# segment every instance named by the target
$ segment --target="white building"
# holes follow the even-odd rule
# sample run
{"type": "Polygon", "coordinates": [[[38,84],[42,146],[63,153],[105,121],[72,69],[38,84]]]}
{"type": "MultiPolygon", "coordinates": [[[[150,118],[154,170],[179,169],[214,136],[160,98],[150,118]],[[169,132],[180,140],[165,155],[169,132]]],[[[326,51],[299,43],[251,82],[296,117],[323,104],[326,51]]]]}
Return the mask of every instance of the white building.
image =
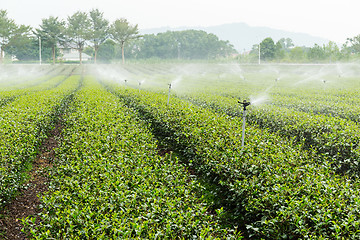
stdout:
{"type": "MultiPolygon", "coordinates": [[[[64,61],[80,61],[79,51],[77,49],[73,48],[60,48],[60,52],[62,56],[58,58],[64,61]]],[[[87,53],[82,53],[82,61],[88,61],[92,60],[92,57],[86,54],[87,53]]]]}

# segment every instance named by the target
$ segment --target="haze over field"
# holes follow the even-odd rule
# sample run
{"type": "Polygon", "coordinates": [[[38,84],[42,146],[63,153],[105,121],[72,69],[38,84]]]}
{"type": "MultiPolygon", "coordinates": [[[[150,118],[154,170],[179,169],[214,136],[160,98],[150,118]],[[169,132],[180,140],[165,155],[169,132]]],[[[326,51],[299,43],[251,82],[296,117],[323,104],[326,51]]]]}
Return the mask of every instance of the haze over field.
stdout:
{"type": "Polygon", "coordinates": [[[210,3],[204,0],[194,0],[173,1],[157,0],[153,1],[137,0],[123,2],[107,0],[84,0],[72,1],[68,0],[58,1],[35,0],[31,1],[17,0],[0,0],[0,7],[7,10],[10,18],[14,18],[20,24],[29,24],[35,28],[41,23],[41,19],[52,15],[64,18],[79,10],[86,11],[94,8],[98,8],[105,13],[105,17],[112,21],[120,17],[128,18],[131,23],[139,24],[139,29],[155,28],[167,26],[173,27],[187,26],[191,27],[200,26],[204,27],[220,25],[227,23],[243,22],[253,26],[262,26],[294,32],[301,32],[306,33],[340,43],[344,43],[346,39],[359,34],[358,30],[352,23],[359,22],[360,18],[357,12],[357,4],[356,0],[328,1],[323,0],[315,1],[306,0],[289,2],[284,0],[277,0],[271,1],[261,0],[245,1],[227,0],[210,3]]]}

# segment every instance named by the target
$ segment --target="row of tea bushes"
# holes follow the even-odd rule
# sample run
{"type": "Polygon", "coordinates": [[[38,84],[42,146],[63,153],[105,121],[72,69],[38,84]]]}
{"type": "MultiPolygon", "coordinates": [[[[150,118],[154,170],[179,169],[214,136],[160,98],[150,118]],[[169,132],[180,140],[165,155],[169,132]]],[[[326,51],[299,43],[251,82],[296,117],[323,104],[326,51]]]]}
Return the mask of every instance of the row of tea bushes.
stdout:
{"type": "Polygon", "coordinates": [[[68,78],[65,82],[53,89],[33,92],[28,93],[20,96],[16,99],[1,108],[0,119],[0,208],[12,198],[20,188],[24,187],[24,182],[27,177],[27,171],[31,166],[31,164],[38,152],[38,148],[45,136],[47,129],[51,126],[52,116],[57,109],[58,105],[62,104],[63,100],[76,89],[79,84],[80,77],[74,76],[68,78]]]}
{"type": "MultiPolygon", "coordinates": [[[[333,166],[336,171],[340,173],[350,172],[352,174],[358,174],[360,170],[360,152],[359,147],[360,133],[358,125],[351,121],[340,118],[301,112],[286,108],[266,105],[262,107],[249,105],[247,113],[247,121],[252,125],[275,132],[302,144],[307,149],[313,149],[324,157],[333,162],[333,166]]],[[[243,113],[242,108],[237,99],[219,96],[199,95],[194,94],[185,98],[193,103],[205,108],[209,108],[216,112],[225,114],[241,118],[243,113]]]]}
{"type": "Polygon", "coordinates": [[[358,181],[351,181],[336,174],[329,161],[318,162],[312,151],[307,152],[283,138],[266,130],[249,126],[246,130],[246,148],[241,152],[241,119],[215,113],[209,110],[195,106],[189,102],[175,98],[171,99],[171,104],[167,106],[167,96],[150,92],[122,88],[110,83],[105,83],[110,91],[114,92],[130,107],[136,109],[143,118],[147,120],[159,135],[164,134],[177,152],[188,158],[190,165],[205,176],[213,176],[223,188],[228,188],[232,194],[226,198],[237,203],[232,212],[246,224],[248,236],[255,239],[289,239],[293,238],[302,239],[356,239],[360,237],[359,232],[360,223],[358,206],[360,202],[360,186],[358,181]]]}
{"type": "Polygon", "coordinates": [[[234,230],[222,229],[219,224],[216,215],[209,214],[207,207],[203,198],[197,195],[200,186],[197,182],[175,158],[168,155],[162,157],[158,155],[157,143],[148,128],[147,124],[139,120],[132,111],[124,106],[117,97],[105,90],[92,77],[85,77],[83,88],[75,94],[71,113],[64,116],[64,128],[62,134],[61,145],[57,151],[57,161],[51,173],[51,180],[50,191],[43,199],[42,226],[31,226],[31,234],[36,239],[233,239],[242,237],[233,235],[234,230]]]}
{"type": "Polygon", "coordinates": [[[37,91],[40,91],[49,90],[56,87],[61,84],[61,83],[67,79],[67,76],[61,75],[54,77],[44,76],[28,82],[27,84],[20,84],[19,86],[11,88],[3,89],[0,90],[0,107],[1,107],[16,99],[18,97],[22,95],[27,94],[33,93],[37,91]]]}

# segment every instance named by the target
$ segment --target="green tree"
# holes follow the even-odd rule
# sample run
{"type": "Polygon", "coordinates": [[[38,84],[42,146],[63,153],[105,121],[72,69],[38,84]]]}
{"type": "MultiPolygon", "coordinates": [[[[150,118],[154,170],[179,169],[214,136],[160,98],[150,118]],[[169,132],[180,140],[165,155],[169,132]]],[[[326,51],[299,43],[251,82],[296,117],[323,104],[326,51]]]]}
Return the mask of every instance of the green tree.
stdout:
{"type": "Polygon", "coordinates": [[[91,29],[90,31],[91,24],[88,16],[87,13],[78,11],[71,16],[68,17],[68,19],[66,33],[69,42],[75,44],[76,48],[79,52],[80,65],[81,63],[82,65],[82,53],[84,49],[86,42],[87,41],[91,39],[91,29]]]}
{"type": "Polygon", "coordinates": [[[96,64],[98,51],[99,50],[99,46],[106,41],[109,36],[109,24],[108,20],[104,19],[103,15],[104,14],[97,9],[93,9],[95,10],[91,10],[89,16],[90,14],[91,32],[91,40],[93,44],[94,50],[94,61],[96,64]]]}
{"type": "Polygon", "coordinates": [[[122,51],[122,59],[123,65],[125,60],[124,52],[125,44],[132,40],[142,37],[139,34],[138,26],[137,24],[133,26],[126,20],[128,19],[121,18],[121,19],[114,20],[116,21],[111,25],[110,35],[111,34],[113,40],[120,44],[122,51]]]}
{"type": "Polygon", "coordinates": [[[339,48],[335,42],[331,41],[329,41],[327,45],[324,45],[324,51],[327,58],[330,62],[338,60],[341,58],[341,53],[339,48]]]}
{"type": "Polygon", "coordinates": [[[317,44],[315,44],[314,47],[310,48],[308,52],[307,56],[310,61],[315,61],[324,60],[326,57],[325,52],[323,48],[317,44]]]}
{"type": "Polygon", "coordinates": [[[348,49],[349,49],[351,53],[355,53],[356,54],[360,53],[360,35],[358,35],[352,38],[347,38],[346,45],[348,49]]]}
{"type": "Polygon", "coordinates": [[[51,49],[52,60],[53,64],[55,64],[56,58],[56,52],[57,46],[58,44],[63,45],[65,42],[65,21],[61,20],[60,20],[56,17],[50,16],[50,17],[46,19],[42,19],[42,24],[40,24],[39,29],[36,29],[36,35],[41,38],[42,44],[45,47],[50,47],[51,49]]]}
{"type": "Polygon", "coordinates": [[[286,51],[285,50],[285,44],[279,40],[276,44],[275,47],[275,58],[279,60],[284,58],[285,56],[286,51]]]}
{"type": "Polygon", "coordinates": [[[297,46],[297,47],[292,48],[290,52],[290,59],[294,60],[292,61],[297,61],[302,62],[304,60],[305,56],[305,52],[303,47],[301,47],[297,46]]]}
{"type": "Polygon", "coordinates": [[[293,39],[287,38],[285,40],[285,49],[290,49],[288,48],[294,47],[294,45],[292,40],[293,39]]]}
{"type": "Polygon", "coordinates": [[[143,36],[143,38],[139,39],[129,46],[127,48],[131,55],[140,58],[151,58],[151,57],[167,59],[174,59],[178,58],[187,59],[207,59],[221,57],[226,57],[234,53],[237,53],[233,46],[227,41],[219,40],[216,35],[199,30],[186,30],[184,31],[169,31],[155,35],[152,34],[143,36]]]}
{"type": "MultiPolygon", "coordinates": [[[[20,60],[33,60],[34,52],[37,57],[39,53],[38,51],[38,47],[33,51],[31,51],[35,49],[30,47],[34,43],[34,39],[32,35],[31,37],[31,26],[19,25],[13,33],[13,35],[10,40],[7,46],[7,53],[8,53],[15,56],[20,60]]],[[[38,42],[35,39],[36,43],[38,42]]]]}
{"type": "MultiPolygon", "coordinates": [[[[16,56],[17,59],[21,61],[38,61],[39,59],[39,44],[38,37],[34,36],[22,36],[21,38],[13,39],[9,45],[7,49],[7,53],[11,55],[16,56]]],[[[41,51],[42,49],[42,59],[51,59],[52,57],[51,50],[52,50],[50,46],[42,46],[41,51]]]]}
{"type": "Polygon", "coordinates": [[[269,38],[265,38],[260,44],[260,51],[261,59],[267,60],[271,60],[274,59],[276,51],[276,47],[274,42],[272,38],[268,37],[269,38]]]}
{"type": "Polygon", "coordinates": [[[113,40],[109,39],[106,40],[106,41],[99,46],[98,57],[99,60],[105,62],[110,62],[115,58],[116,54],[116,44],[113,40]]]}
{"type": "Polygon", "coordinates": [[[10,42],[10,41],[15,34],[16,34],[17,26],[14,21],[14,20],[8,18],[6,10],[0,10],[0,65],[3,61],[3,58],[5,50],[10,42]]]}

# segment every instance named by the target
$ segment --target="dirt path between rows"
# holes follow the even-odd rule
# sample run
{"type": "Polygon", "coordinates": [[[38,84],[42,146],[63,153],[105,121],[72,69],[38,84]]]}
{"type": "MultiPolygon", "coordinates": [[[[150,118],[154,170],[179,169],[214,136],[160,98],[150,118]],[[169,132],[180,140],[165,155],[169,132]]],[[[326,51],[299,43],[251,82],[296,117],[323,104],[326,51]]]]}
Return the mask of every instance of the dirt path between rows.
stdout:
{"type": "MultiPolygon", "coordinates": [[[[40,200],[39,196],[48,190],[48,179],[46,175],[46,169],[51,168],[55,154],[54,149],[58,147],[58,141],[63,126],[62,125],[60,120],[48,134],[48,138],[44,140],[40,148],[40,152],[34,161],[32,170],[29,173],[30,179],[27,184],[28,188],[23,190],[19,195],[0,212],[0,216],[3,215],[3,218],[0,219],[0,230],[5,236],[0,235],[0,239],[4,238],[8,240],[27,239],[27,236],[21,230],[23,227],[21,219],[31,216],[36,216],[41,211],[39,208],[40,200]]],[[[35,225],[41,223],[37,216],[35,225]]]]}

